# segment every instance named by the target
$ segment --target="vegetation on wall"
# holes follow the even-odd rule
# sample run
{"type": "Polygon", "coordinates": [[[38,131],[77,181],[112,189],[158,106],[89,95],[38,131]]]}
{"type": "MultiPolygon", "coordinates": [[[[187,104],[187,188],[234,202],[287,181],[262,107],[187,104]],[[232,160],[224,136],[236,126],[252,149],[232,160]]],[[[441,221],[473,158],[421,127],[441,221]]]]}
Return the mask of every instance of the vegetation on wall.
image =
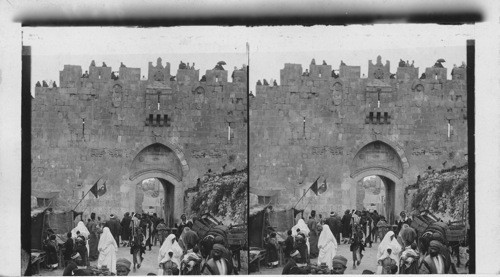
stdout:
{"type": "Polygon", "coordinates": [[[466,165],[459,168],[454,168],[437,172],[433,171],[431,172],[427,171],[420,179],[416,185],[418,188],[412,199],[412,208],[416,210],[428,210],[435,213],[445,214],[457,220],[461,220],[463,217],[467,218],[469,201],[468,173],[468,167],[466,165]]]}
{"type": "Polygon", "coordinates": [[[199,216],[208,212],[217,217],[227,219],[237,224],[245,221],[247,210],[247,188],[248,184],[247,175],[247,169],[243,171],[219,174],[206,175],[202,177],[196,187],[195,192],[191,204],[191,211],[199,216]]]}

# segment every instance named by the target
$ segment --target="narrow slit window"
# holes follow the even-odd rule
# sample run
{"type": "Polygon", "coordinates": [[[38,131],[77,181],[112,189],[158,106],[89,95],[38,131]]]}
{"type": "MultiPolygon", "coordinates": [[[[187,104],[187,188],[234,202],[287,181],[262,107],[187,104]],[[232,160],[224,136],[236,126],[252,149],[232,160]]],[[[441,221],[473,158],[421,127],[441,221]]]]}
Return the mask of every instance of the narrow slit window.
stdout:
{"type": "Polygon", "coordinates": [[[153,118],[154,120],[153,115],[154,114],[150,114],[149,117],[149,125],[152,126],[153,124],[153,118]]]}
{"type": "Polygon", "coordinates": [[[370,112],[369,115],[369,120],[372,125],[374,122],[374,116],[373,112],[370,112]]]}
{"type": "Polygon", "coordinates": [[[322,76],[322,73],[319,73],[319,78],[323,77],[322,76]]]}
{"type": "Polygon", "coordinates": [[[377,117],[376,122],[377,124],[381,124],[381,113],[379,112],[377,112],[377,117]]]}
{"type": "Polygon", "coordinates": [[[164,126],[169,127],[170,127],[170,120],[167,114],[164,114],[164,126]]]}
{"type": "Polygon", "coordinates": [[[217,77],[215,77],[215,82],[219,82],[219,78],[217,77]]]}
{"type": "Polygon", "coordinates": [[[158,93],[157,98],[157,110],[160,110],[160,93],[158,93]]]}
{"type": "Polygon", "coordinates": [[[84,141],[85,139],[85,118],[82,118],[82,137],[84,141]]]}
{"type": "Polygon", "coordinates": [[[161,123],[161,115],[159,114],[157,114],[156,119],[157,122],[156,123],[157,126],[162,126],[161,123]]]}
{"type": "Polygon", "coordinates": [[[385,124],[389,124],[389,117],[388,112],[384,112],[384,122],[385,124]]]}
{"type": "Polygon", "coordinates": [[[305,129],[306,123],[306,119],[307,118],[303,117],[303,136],[305,136],[305,129]]]}

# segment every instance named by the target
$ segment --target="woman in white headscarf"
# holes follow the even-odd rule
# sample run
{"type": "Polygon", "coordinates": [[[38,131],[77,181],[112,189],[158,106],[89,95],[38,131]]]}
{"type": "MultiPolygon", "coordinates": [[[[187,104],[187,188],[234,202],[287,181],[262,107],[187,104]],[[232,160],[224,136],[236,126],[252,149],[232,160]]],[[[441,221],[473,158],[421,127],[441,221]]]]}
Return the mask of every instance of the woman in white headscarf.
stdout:
{"type": "Polygon", "coordinates": [[[332,264],[333,258],[336,254],[338,244],[335,238],[328,225],[324,224],[318,240],[319,255],[318,258],[318,266],[325,262],[329,269],[332,270],[332,264]]]}
{"type": "Polygon", "coordinates": [[[77,233],[79,230],[79,235],[84,237],[86,242],[87,254],[88,257],[89,253],[89,247],[88,240],[90,233],[86,227],[83,221],[80,221],[75,228],[73,228],[71,232],[73,238],[77,238],[78,234],[77,233]]]}
{"type": "Polygon", "coordinates": [[[170,234],[165,240],[162,245],[159,252],[158,258],[158,262],[160,266],[160,270],[161,269],[163,268],[162,264],[167,263],[165,262],[171,261],[176,264],[178,269],[180,269],[181,265],[181,257],[183,253],[183,251],[176,240],[176,238],[175,234],[170,234]],[[171,252],[172,256],[168,254],[171,252]]]}
{"type": "Polygon", "coordinates": [[[377,258],[377,260],[381,260],[382,256],[387,255],[387,249],[391,249],[391,255],[395,256],[397,262],[402,249],[401,246],[395,237],[394,231],[390,231],[386,233],[386,234],[378,247],[377,258]]]}
{"type": "Polygon", "coordinates": [[[98,246],[99,255],[98,260],[98,268],[105,266],[111,271],[109,272],[116,274],[116,264],[117,260],[116,255],[118,248],[116,241],[113,236],[109,228],[105,227],[99,241],[98,246]]]}
{"type": "Polygon", "coordinates": [[[310,249],[309,236],[310,231],[307,225],[303,219],[299,219],[298,223],[294,226],[292,228],[292,236],[297,236],[297,229],[301,230],[300,231],[300,233],[304,234],[306,238],[306,243],[308,250],[308,254],[310,253],[310,249]]]}

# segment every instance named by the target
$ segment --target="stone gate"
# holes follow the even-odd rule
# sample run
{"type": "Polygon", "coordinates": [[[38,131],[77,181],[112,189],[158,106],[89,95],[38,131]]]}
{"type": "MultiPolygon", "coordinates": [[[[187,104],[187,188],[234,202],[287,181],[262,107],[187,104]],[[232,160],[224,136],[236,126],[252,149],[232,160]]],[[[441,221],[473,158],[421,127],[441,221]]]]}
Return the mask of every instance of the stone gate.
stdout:
{"type": "Polygon", "coordinates": [[[251,195],[250,205],[271,201],[276,207],[304,209],[307,215],[313,209],[327,217],[331,210],[342,214],[346,209],[363,208],[356,206],[357,185],[364,177],[375,175],[381,177],[387,192],[386,208],[388,218],[393,221],[400,211],[409,208],[405,196],[405,187],[415,183],[419,175],[428,169],[435,170],[463,165],[467,162],[467,111],[466,68],[453,68],[451,80],[447,79],[447,68],[431,67],[425,69],[425,77],[419,74],[419,69],[409,65],[398,67],[395,74],[391,74],[389,60],[384,64],[379,56],[376,62],[368,61],[368,77],[360,78],[360,66],[341,65],[336,71],[340,74],[333,77],[331,65],[310,65],[308,73],[304,73],[301,64],[286,64],[280,73],[280,86],[256,85],[256,96],[250,99],[250,186],[273,197],[251,195]],[[304,193],[318,177],[320,186],[326,178],[327,191],[317,196],[311,191],[299,202],[304,193]]]}
{"type": "Polygon", "coordinates": [[[165,214],[171,225],[187,208],[188,200],[184,192],[188,188],[196,185],[198,178],[209,170],[217,172],[246,168],[247,164],[247,68],[234,71],[230,82],[227,70],[207,70],[201,81],[198,69],[179,69],[174,77],[170,73],[170,63],[163,64],[160,57],[155,64],[149,63],[148,77],[143,79],[139,68],[120,67],[118,72],[113,72],[111,67],[97,67],[93,62],[86,73],[82,73],[82,66],[66,65],[60,73],[60,87],[36,87],[32,105],[32,191],[51,191],[60,194],[52,205],[57,208],[72,209],[99,179],[105,180],[107,192],[97,199],[91,194],[87,195],[77,209],[88,214],[93,211],[107,219],[110,213],[121,215],[126,212],[135,211],[135,188],[143,179],[158,178],[165,188],[165,214]]]}

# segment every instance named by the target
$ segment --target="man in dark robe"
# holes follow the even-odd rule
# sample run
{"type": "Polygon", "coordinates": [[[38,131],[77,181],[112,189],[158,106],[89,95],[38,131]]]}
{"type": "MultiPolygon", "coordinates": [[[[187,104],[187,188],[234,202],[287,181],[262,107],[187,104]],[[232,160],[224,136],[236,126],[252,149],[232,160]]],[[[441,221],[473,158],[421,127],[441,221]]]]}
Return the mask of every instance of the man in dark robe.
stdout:
{"type": "Polygon", "coordinates": [[[308,247],[307,247],[305,235],[303,233],[299,233],[296,237],[296,242],[295,247],[299,252],[301,257],[296,261],[299,267],[301,267],[306,266],[308,261],[309,261],[308,247]]]}
{"type": "Polygon", "coordinates": [[[338,243],[340,243],[340,235],[342,227],[342,225],[340,217],[337,216],[335,212],[331,211],[330,216],[327,220],[326,218],[326,223],[329,227],[338,243]]]}
{"type": "Polygon", "coordinates": [[[181,217],[181,221],[177,226],[178,229],[177,232],[176,236],[179,237],[180,237],[184,228],[184,227],[188,226],[188,227],[192,228],[192,222],[188,221],[187,222],[187,218],[185,214],[182,214],[181,217]]]}
{"type": "Polygon", "coordinates": [[[304,274],[306,273],[302,271],[301,268],[298,267],[297,262],[301,257],[299,251],[297,250],[293,251],[295,252],[290,253],[290,258],[287,263],[284,267],[282,273],[282,275],[289,275],[304,274]]]}
{"type": "Polygon", "coordinates": [[[96,217],[95,213],[91,213],[91,217],[89,223],[87,224],[87,228],[89,232],[89,238],[88,236],[89,242],[89,259],[90,261],[94,261],[98,259],[99,252],[98,251],[98,242],[97,225],[95,221],[95,217],[96,217]]]}
{"type": "Polygon", "coordinates": [[[129,246],[130,234],[131,236],[130,224],[131,218],[129,212],[126,212],[121,222],[121,237],[123,245],[124,246],[129,246]]]}
{"type": "Polygon", "coordinates": [[[151,243],[152,227],[152,223],[147,214],[143,214],[142,221],[141,219],[140,225],[142,229],[146,240],[145,245],[147,247],[149,247],[149,251],[153,250],[151,248],[152,244],[151,243]]]}
{"type": "Polygon", "coordinates": [[[73,241],[71,232],[68,232],[67,235],[67,239],[63,246],[64,250],[63,254],[65,263],[65,267],[66,266],[72,261],[71,257],[74,251],[74,241],[73,241]]]}
{"type": "Polygon", "coordinates": [[[408,224],[408,226],[412,226],[411,225],[412,220],[406,215],[405,211],[402,211],[400,214],[400,219],[396,221],[397,225],[397,232],[395,232],[395,235],[398,235],[400,230],[402,229],[403,224],[408,224]]]}
{"type": "Polygon", "coordinates": [[[319,250],[317,245],[318,243],[318,239],[319,235],[317,231],[317,226],[316,215],[315,210],[311,211],[311,215],[308,220],[307,225],[310,231],[309,234],[310,254],[311,259],[312,258],[317,258],[319,253],[319,250]]]}
{"type": "Polygon", "coordinates": [[[106,228],[107,226],[110,230],[119,248],[119,236],[121,232],[121,225],[117,218],[112,214],[110,215],[110,219],[106,224],[106,228]]]}
{"type": "Polygon", "coordinates": [[[285,250],[284,248],[285,261],[286,261],[291,258],[290,254],[293,252],[294,248],[294,239],[292,235],[292,230],[288,230],[287,233],[288,235],[285,241],[285,250]]]}
{"type": "Polygon", "coordinates": [[[52,269],[53,269],[57,268],[58,264],[58,246],[56,240],[56,235],[52,234],[53,235],[50,235],[49,239],[45,244],[44,249],[46,253],[47,259],[47,265],[52,269]]]}
{"type": "Polygon", "coordinates": [[[276,233],[274,231],[267,240],[266,245],[266,250],[268,266],[270,268],[278,267],[277,266],[279,262],[279,254],[278,256],[279,249],[279,245],[276,237],[276,233]]]}
{"type": "MultiPolygon", "coordinates": [[[[344,242],[344,244],[348,243],[350,240],[352,230],[351,223],[351,215],[350,210],[346,210],[344,215],[343,216],[341,221],[342,225],[342,242],[344,242]]],[[[341,243],[339,242],[338,242],[339,244],[341,243]]]]}

